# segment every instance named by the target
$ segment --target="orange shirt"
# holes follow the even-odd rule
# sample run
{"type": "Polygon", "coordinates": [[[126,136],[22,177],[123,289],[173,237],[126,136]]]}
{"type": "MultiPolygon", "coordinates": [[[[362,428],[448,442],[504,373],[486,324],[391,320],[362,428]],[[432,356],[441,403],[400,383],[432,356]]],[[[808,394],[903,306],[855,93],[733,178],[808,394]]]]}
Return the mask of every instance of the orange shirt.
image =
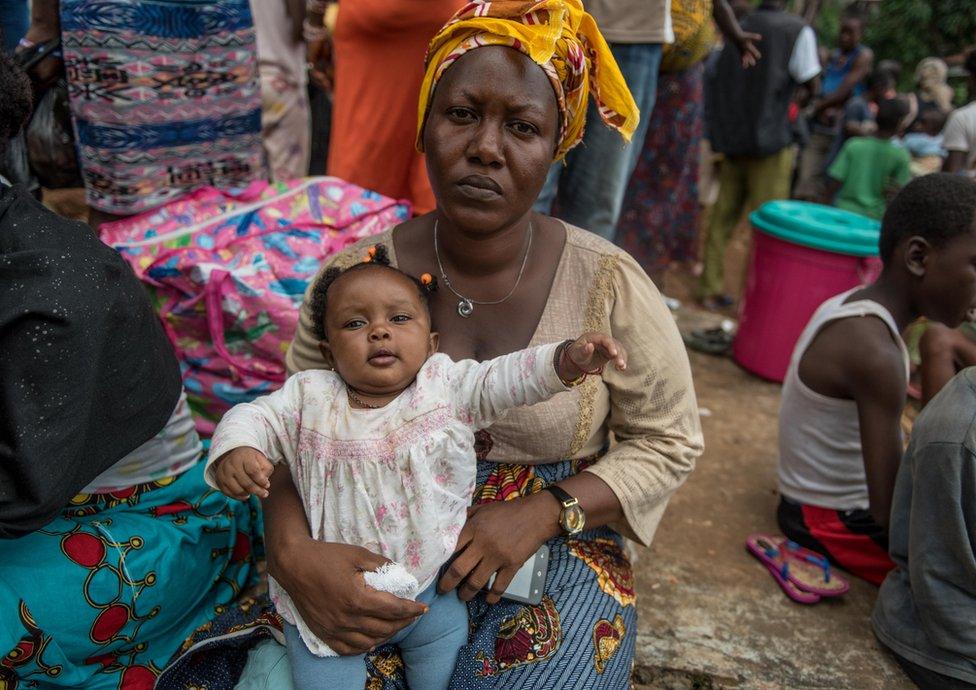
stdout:
{"type": "Polygon", "coordinates": [[[334,103],[327,170],[329,174],[394,198],[411,200],[415,215],[427,212],[435,207],[423,157],[414,147],[419,91],[424,72],[424,59],[429,41],[465,1],[458,0],[356,0],[340,4],[334,36],[335,82],[334,103]]]}

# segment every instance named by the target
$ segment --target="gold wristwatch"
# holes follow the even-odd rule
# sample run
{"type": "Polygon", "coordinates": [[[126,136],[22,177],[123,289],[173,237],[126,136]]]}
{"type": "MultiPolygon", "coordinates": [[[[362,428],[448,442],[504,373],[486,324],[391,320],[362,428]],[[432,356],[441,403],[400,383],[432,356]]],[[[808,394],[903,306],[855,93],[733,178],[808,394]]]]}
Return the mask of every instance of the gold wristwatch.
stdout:
{"type": "Polygon", "coordinates": [[[553,494],[562,507],[559,518],[559,522],[560,526],[566,535],[576,535],[583,531],[585,524],[585,512],[579,504],[578,499],[572,496],[558,486],[550,485],[544,488],[553,494]]]}

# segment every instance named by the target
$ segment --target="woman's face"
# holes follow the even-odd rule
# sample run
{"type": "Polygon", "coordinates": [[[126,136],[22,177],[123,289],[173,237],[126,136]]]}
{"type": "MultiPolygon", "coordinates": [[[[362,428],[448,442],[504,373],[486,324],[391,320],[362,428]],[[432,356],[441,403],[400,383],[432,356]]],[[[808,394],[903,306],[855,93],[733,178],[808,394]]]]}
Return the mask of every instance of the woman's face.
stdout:
{"type": "Polygon", "coordinates": [[[528,212],[540,191],[554,157],[559,119],[557,101],[548,78],[539,66],[514,49],[494,46],[471,50],[449,68],[437,85],[423,134],[428,173],[439,210],[459,229],[467,232],[488,233],[506,227],[528,212]]]}

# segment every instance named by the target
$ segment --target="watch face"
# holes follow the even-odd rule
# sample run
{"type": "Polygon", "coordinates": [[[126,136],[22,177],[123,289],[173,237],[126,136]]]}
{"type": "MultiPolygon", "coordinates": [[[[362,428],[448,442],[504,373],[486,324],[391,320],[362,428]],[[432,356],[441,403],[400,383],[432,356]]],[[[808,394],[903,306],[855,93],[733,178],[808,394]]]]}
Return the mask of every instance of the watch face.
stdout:
{"type": "Polygon", "coordinates": [[[564,509],[561,515],[560,520],[561,527],[569,534],[576,534],[582,531],[585,523],[585,514],[582,508],[578,504],[564,509]]]}

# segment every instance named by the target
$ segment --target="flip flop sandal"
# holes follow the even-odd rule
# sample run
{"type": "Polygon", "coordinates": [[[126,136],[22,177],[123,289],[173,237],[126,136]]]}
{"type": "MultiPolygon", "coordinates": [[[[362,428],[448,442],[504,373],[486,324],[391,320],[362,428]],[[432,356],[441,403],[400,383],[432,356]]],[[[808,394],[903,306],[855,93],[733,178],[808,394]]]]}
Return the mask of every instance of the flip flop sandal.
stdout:
{"type": "Polygon", "coordinates": [[[747,540],[746,545],[749,552],[762,562],[777,569],[781,576],[791,582],[801,590],[824,597],[841,596],[849,590],[850,585],[844,578],[833,571],[829,561],[825,556],[805,548],[787,539],[763,534],[753,534],[747,540]]]}
{"type": "Polygon", "coordinates": [[[797,603],[808,605],[817,603],[822,600],[820,595],[804,591],[799,588],[792,582],[783,576],[780,569],[768,563],[763,564],[777,583],[788,597],[797,603]]]}

